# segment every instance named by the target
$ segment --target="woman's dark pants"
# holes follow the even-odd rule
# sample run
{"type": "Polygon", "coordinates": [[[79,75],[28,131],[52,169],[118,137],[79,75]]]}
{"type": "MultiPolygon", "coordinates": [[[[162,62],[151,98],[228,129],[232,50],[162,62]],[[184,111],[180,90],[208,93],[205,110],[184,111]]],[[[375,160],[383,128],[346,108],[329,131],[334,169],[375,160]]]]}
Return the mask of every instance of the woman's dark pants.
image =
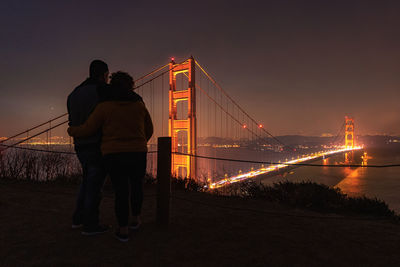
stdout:
{"type": "Polygon", "coordinates": [[[124,227],[128,226],[129,220],[129,205],[130,205],[132,216],[136,216],[140,215],[143,201],[143,181],[146,171],[147,152],[128,152],[126,153],[121,153],[109,154],[104,156],[107,171],[110,175],[115,193],[115,212],[120,227],[124,227]]]}

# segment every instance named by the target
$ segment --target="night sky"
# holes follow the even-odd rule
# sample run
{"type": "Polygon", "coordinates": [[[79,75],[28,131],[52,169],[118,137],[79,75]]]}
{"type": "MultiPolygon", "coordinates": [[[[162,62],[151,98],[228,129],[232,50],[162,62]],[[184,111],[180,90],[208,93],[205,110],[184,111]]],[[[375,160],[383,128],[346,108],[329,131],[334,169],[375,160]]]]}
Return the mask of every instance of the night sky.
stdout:
{"type": "Polygon", "coordinates": [[[385,134],[400,135],[400,1],[242,1],[189,1],[183,2],[163,1],[33,1],[1,0],[0,5],[0,136],[10,135],[65,112],[67,95],[88,75],[88,66],[92,59],[100,58],[108,63],[111,71],[124,70],[136,77],[168,62],[172,55],[179,61],[193,55],[220,83],[228,93],[269,130],[275,135],[294,134],[311,135],[336,134],[340,127],[346,114],[355,116],[357,134],[385,134]]]}

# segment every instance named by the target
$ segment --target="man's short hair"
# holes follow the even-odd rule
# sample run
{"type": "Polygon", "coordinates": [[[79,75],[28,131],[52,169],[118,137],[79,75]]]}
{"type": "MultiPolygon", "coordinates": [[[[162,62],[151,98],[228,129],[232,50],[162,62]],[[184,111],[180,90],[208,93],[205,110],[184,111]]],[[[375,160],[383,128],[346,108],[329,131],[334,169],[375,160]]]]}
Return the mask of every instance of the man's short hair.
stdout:
{"type": "Polygon", "coordinates": [[[93,60],[90,65],[89,74],[91,78],[100,78],[105,76],[103,75],[109,71],[108,66],[104,61],[100,60],[93,60]]]}
{"type": "Polygon", "coordinates": [[[113,86],[117,87],[117,89],[128,90],[132,90],[134,86],[134,81],[132,77],[128,73],[120,71],[114,73],[113,74],[112,72],[110,84],[113,86]]]}

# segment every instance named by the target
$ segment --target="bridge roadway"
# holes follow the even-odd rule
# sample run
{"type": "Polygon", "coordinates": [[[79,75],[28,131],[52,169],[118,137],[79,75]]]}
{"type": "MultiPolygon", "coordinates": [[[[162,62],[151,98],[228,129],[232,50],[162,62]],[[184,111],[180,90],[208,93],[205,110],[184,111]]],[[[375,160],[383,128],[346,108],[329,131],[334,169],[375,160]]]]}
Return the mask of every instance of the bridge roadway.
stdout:
{"type": "Polygon", "coordinates": [[[295,159],[281,163],[273,164],[268,167],[262,168],[227,178],[222,179],[217,182],[211,183],[209,186],[210,189],[220,188],[227,185],[234,183],[240,182],[245,180],[257,177],[261,175],[271,174],[274,172],[282,171],[286,168],[297,166],[293,164],[305,163],[329,156],[336,155],[334,154],[344,153],[348,152],[362,149],[364,147],[358,146],[352,148],[347,148],[343,147],[333,150],[316,152],[301,158],[295,159]]]}

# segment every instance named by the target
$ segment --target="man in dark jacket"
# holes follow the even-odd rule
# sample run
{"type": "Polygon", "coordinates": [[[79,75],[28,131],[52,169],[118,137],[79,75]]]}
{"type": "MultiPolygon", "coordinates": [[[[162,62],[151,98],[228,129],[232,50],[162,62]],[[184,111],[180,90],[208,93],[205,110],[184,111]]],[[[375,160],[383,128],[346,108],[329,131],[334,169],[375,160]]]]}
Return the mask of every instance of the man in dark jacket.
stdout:
{"type": "MultiPolygon", "coordinates": [[[[73,215],[72,228],[79,228],[83,225],[82,235],[93,235],[103,233],[108,231],[110,227],[99,224],[99,206],[101,199],[101,193],[106,174],[102,162],[102,156],[100,148],[101,140],[101,130],[91,136],[82,138],[74,138],[75,151],[82,167],[83,177],[78,193],[76,207],[73,215]]],[[[85,122],[100,100],[102,93],[107,85],[109,72],[107,64],[100,60],[94,60],[90,65],[90,76],[81,84],[68,96],[67,105],[69,116],[69,126],[75,126],[80,125],[85,122]]]]}

